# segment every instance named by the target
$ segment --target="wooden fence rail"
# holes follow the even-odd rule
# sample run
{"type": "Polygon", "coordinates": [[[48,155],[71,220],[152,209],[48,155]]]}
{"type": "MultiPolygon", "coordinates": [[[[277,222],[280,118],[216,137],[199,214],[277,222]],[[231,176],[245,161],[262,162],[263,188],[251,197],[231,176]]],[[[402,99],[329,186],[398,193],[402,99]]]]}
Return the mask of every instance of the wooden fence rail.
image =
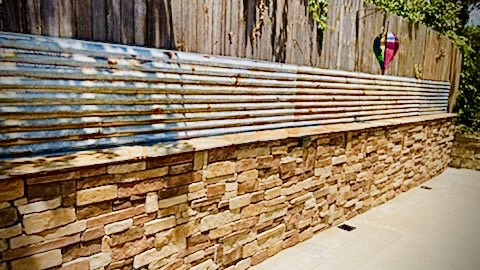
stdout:
{"type": "MultiPolygon", "coordinates": [[[[375,7],[360,0],[330,0],[328,27],[324,34],[323,39],[319,38],[315,23],[310,18],[307,10],[308,0],[85,0],[2,0],[1,5],[2,15],[1,30],[6,31],[65,37],[185,51],[247,58],[350,71],[357,71],[377,74],[381,71],[372,52],[372,43],[375,36],[379,34],[383,25],[384,13],[375,7]]],[[[461,58],[459,51],[450,40],[422,24],[414,23],[394,15],[388,15],[389,30],[397,33],[401,42],[399,51],[387,74],[451,82],[453,97],[458,86],[461,58]]]]}

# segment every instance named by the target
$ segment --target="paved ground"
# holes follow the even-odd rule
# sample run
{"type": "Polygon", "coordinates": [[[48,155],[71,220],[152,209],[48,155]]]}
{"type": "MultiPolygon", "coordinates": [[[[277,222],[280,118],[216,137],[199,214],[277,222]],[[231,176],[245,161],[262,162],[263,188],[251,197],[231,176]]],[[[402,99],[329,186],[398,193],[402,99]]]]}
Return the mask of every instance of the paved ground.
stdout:
{"type": "Polygon", "coordinates": [[[358,228],[348,233],[335,227],[325,231],[302,243],[281,252],[275,256],[252,268],[254,270],[297,270],[320,269],[333,270],[337,269],[388,270],[404,269],[411,270],[425,269],[439,270],[446,269],[451,270],[480,269],[480,172],[460,169],[448,169],[441,175],[425,183],[431,190],[415,188],[378,207],[345,222],[358,228]]]}

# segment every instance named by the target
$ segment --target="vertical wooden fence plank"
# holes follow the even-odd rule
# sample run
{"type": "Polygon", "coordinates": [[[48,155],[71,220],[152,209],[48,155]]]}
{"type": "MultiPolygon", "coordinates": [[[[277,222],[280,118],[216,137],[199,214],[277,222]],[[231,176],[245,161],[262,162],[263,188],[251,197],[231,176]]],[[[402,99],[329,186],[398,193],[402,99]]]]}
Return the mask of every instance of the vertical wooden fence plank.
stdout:
{"type": "Polygon", "coordinates": [[[2,0],[2,23],[3,31],[16,32],[23,32],[22,22],[24,18],[23,19],[22,12],[22,2],[17,0],[2,0]]]}
{"type": "Polygon", "coordinates": [[[59,36],[59,4],[58,0],[41,0],[41,8],[42,34],[50,36],[59,36]]]}
{"type": "Polygon", "coordinates": [[[59,31],[59,35],[62,37],[71,38],[76,36],[76,28],[75,9],[75,5],[73,1],[74,0],[63,0],[59,1],[59,22],[60,26],[59,31]]]}
{"type": "Polygon", "coordinates": [[[134,44],[134,2],[131,0],[121,0],[121,43],[124,44],[130,44],[128,45],[134,44]]]}
{"type": "Polygon", "coordinates": [[[143,45],[145,44],[146,32],[146,16],[147,12],[146,5],[146,0],[135,0],[134,5],[134,44],[139,45],[143,45]]]}
{"type": "Polygon", "coordinates": [[[120,31],[121,23],[121,17],[120,0],[107,0],[107,41],[117,43],[121,42],[121,29],[120,31]]]}
{"type": "Polygon", "coordinates": [[[23,30],[25,33],[36,34],[41,34],[41,17],[40,4],[40,0],[23,0],[22,2],[23,16],[25,19],[23,23],[23,30]]]}
{"type": "Polygon", "coordinates": [[[184,40],[183,26],[182,5],[182,1],[173,1],[171,2],[172,24],[172,35],[174,39],[175,42],[174,47],[176,50],[184,51],[185,47],[184,45],[185,41],[184,40]]]}
{"type": "Polygon", "coordinates": [[[81,39],[90,40],[92,39],[92,25],[91,0],[75,0],[76,4],[75,8],[76,12],[76,19],[77,37],[81,39]]]}
{"type": "Polygon", "coordinates": [[[92,36],[93,40],[100,41],[106,41],[107,39],[107,25],[106,18],[107,20],[106,11],[106,4],[105,0],[92,0],[92,36]]]}

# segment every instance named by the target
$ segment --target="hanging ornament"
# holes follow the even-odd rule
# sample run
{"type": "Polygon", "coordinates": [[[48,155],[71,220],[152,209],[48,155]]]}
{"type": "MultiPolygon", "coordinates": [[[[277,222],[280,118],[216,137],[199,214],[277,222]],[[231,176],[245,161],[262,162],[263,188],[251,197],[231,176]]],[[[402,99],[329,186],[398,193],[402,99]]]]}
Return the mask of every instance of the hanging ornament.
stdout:
{"type": "Polygon", "coordinates": [[[393,59],[399,47],[399,40],[395,33],[391,32],[383,32],[374,39],[373,46],[373,50],[380,65],[383,76],[385,71],[393,59]]]}

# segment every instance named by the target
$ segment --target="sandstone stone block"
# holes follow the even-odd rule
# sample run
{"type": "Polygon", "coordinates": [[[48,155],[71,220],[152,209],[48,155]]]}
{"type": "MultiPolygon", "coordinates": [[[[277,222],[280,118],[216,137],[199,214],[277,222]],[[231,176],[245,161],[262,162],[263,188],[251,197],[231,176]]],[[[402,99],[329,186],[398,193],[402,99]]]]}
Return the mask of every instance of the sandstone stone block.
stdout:
{"type": "Polygon", "coordinates": [[[139,181],[154,178],[158,178],[167,175],[169,172],[169,167],[159,167],[161,168],[156,168],[152,169],[133,172],[121,175],[118,180],[117,182],[121,182],[123,183],[139,181]]]}
{"type": "Polygon", "coordinates": [[[280,164],[280,175],[282,179],[286,179],[291,177],[295,175],[295,171],[297,166],[296,160],[290,160],[284,161],[280,164]]]}
{"type": "Polygon", "coordinates": [[[256,164],[256,160],[253,158],[246,158],[248,159],[243,159],[238,161],[237,164],[236,168],[237,172],[241,172],[254,169],[256,164]]]}
{"type": "Polygon", "coordinates": [[[264,209],[264,204],[263,202],[259,202],[259,203],[246,206],[242,209],[241,214],[242,218],[247,218],[251,217],[256,216],[262,213],[264,209]]]}
{"type": "Polygon", "coordinates": [[[104,202],[89,204],[85,206],[81,207],[77,207],[77,219],[84,219],[97,216],[108,213],[112,212],[112,202],[110,201],[106,201],[104,202]]]}
{"type": "Polygon", "coordinates": [[[139,226],[140,227],[135,227],[128,230],[124,232],[112,235],[111,236],[111,240],[110,242],[112,246],[115,246],[119,245],[138,239],[142,238],[144,235],[145,230],[144,228],[139,226]]]}
{"type": "Polygon", "coordinates": [[[223,226],[210,230],[209,235],[210,239],[215,239],[220,238],[231,233],[232,233],[233,230],[231,225],[226,225],[224,226],[223,226]]]}
{"type": "Polygon", "coordinates": [[[207,197],[213,197],[217,196],[222,195],[225,193],[226,189],[225,183],[217,183],[219,184],[209,185],[207,188],[207,197]]]}
{"type": "Polygon", "coordinates": [[[205,257],[205,252],[204,250],[200,250],[196,252],[187,256],[184,258],[184,262],[188,264],[196,261],[201,259],[205,257]]]}
{"type": "Polygon", "coordinates": [[[281,194],[281,187],[276,187],[269,189],[265,191],[265,195],[264,198],[265,200],[269,200],[280,196],[281,194]]]}
{"type": "Polygon", "coordinates": [[[249,205],[251,201],[251,194],[246,194],[244,195],[238,196],[229,200],[229,208],[233,210],[239,208],[249,205]]]}
{"type": "Polygon", "coordinates": [[[155,192],[151,192],[147,194],[145,204],[145,212],[148,213],[152,213],[158,211],[159,207],[158,200],[158,194],[155,192]]]}
{"type": "Polygon", "coordinates": [[[111,261],[111,255],[108,253],[99,253],[89,257],[90,270],[98,269],[108,265],[111,261]]]}
{"type": "Polygon", "coordinates": [[[0,229],[0,239],[7,239],[21,234],[22,232],[22,226],[21,224],[17,224],[8,228],[0,229]]]}
{"type": "Polygon", "coordinates": [[[8,244],[6,240],[0,239],[0,252],[2,252],[6,250],[7,248],[8,250],[8,244]]]}
{"type": "Polygon", "coordinates": [[[100,227],[96,227],[85,230],[85,231],[82,235],[81,240],[82,242],[86,242],[103,237],[105,235],[105,231],[103,226],[98,226],[100,227]]]}
{"type": "Polygon", "coordinates": [[[283,238],[283,232],[284,234],[286,228],[285,224],[281,224],[277,226],[262,233],[258,235],[257,239],[258,243],[260,249],[267,248],[277,242],[282,240],[283,238]]]}
{"type": "Polygon", "coordinates": [[[186,163],[182,164],[176,165],[170,167],[169,172],[170,175],[174,175],[188,172],[193,170],[193,164],[191,163],[186,163]]]}
{"type": "Polygon", "coordinates": [[[244,245],[242,249],[242,257],[245,258],[250,257],[255,254],[258,250],[259,249],[258,244],[257,240],[253,241],[244,245]]]}
{"type": "Polygon", "coordinates": [[[0,202],[8,201],[23,197],[24,193],[24,184],[23,180],[19,179],[15,180],[9,179],[11,180],[4,180],[2,183],[2,187],[0,190],[0,202]]]}
{"type": "Polygon", "coordinates": [[[138,240],[132,242],[128,242],[121,246],[114,247],[112,250],[112,259],[116,261],[132,257],[154,247],[154,238],[148,238],[144,237],[138,240]]]}
{"type": "Polygon", "coordinates": [[[270,148],[267,146],[262,146],[251,145],[247,146],[241,147],[238,150],[238,159],[243,159],[248,158],[261,156],[265,156],[270,154],[270,148]]]}
{"type": "Polygon", "coordinates": [[[158,219],[145,223],[144,227],[145,229],[145,234],[147,235],[154,234],[161,231],[174,227],[176,224],[176,220],[175,216],[169,216],[169,217],[158,219]]]}
{"type": "Polygon", "coordinates": [[[60,248],[74,244],[80,242],[80,234],[60,238],[35,244],[25,247],[14,249],[10,249],[2,253],[2,258],[5,260],[10,260],[19,258],[40,253],[51,250],[60,248]]]}
{"type": "Polygon", "coordinates": [[[77,196],[77,205],[85,205],[97,202],[108,201],[106,200],[111,200],[117,197],[117,186],[115,185],[107,185],[109,186],[104,186],[87,189],[78,191],[77,196]]]}
{"type": "Polygon", "coordinates": [[[98,226],[112,223],[118,221],[130,218],[141,214],[144,213],[144,205],[142,204],[137,206],[130,208],[120,210],[110,213],[104,214],[94,217],[88,219],[87,222],[87,228],[95,227],[98,226]]]}
{"type": "Polygon", "coordinates": [[[10,247],[13,249],[37,243],[44,241],[44,239],[42,236],[34,235],[21,235],[10,239],[10,247]]]}
{"type": "Polygon", "coordinates": [[[251,180],[255,180],[257,179],[259,175],[257,170],[251,170],[249,171],[245,171],[239,174],[237,179],[239,183],[251,180]]]}
{"type": "Polygon", "coordinates": [[[107,173],[110,174],[123,174],[137,171],[141,171],[146,169],[146,163],[147,162],[143,161],[142,162],[130,163],[124,163],[115,165],[111,165],[107,167],[107,173]]]}
{"type": "Polygon", "coordinates": [[[202,232],[210,230],[227,224],[233,221],[240,219],[240,215],[238,214],[233,213],[229,211],[225,211],[219,213],[206,216],[202,218],[198,227],[202,232]]]}
{"type": "Polygon", "coordinates": [[[16,223],[18,219],[18,215],[17,211],[14,207],[10,207],[8,208],[0,209],[0,228],[4,228],[12,225],[16,223]]]}
{"type": "Polygon", "coordinates": [[[109,224],[105,226],[105,234],[107,234],[108,235],[118,233],[127,230],[133,226],[133,219],[131,218],[126,220],[125,220],[109,224]]]}
{"type": "Polygon", "coordinates": [[[177,205],[187,202],[188,196],[187,198],[187,194],[182,194],[184,195],[181,195],[173,197],[166,199],[160,200],[158,204],[160,209],[167,208],[177,205]]]}
{"type": "Polygon", "coordinates": [[[90,269],[90,265],[89,258],[79,258],[62,264],[62,266],[61,270],[81,270],[90,269]]]}
{"type": "Polygon", "coordinates": [[[190,268],[190,270],[196,270],[213,269],[217,269],[213,267],[215,266],[215,264],[212,259],[210,259],[208,260],[203,262],[190,268]]]}
{"type": "Polygon", "coordinates": [[[60,207],[61,203],[61,198],[59,197],[54,199],[46,201],[41,201],[28,204],[19,206],[18,207],[19,212],[23,215],[32,213],[41,212],[47,210],[56,209],[54,208],[60,207]]]}
{"type": "Polygon", "coordinates": [[[68,224],[75,221],[76,217],[75,213],[75,209],[73,208],[59,208],[55,210],[49,210],[44,212],[31,214],[24,216],[23,221],[24,226],[26,234],[31,234],[40,232],[57,227],[68,224]]]}
{"type": "Polygon", "coordinates": [[[133,266],[135,269],[149,264],[155,261],[158,261],[179,251],[179,249],[174,245],[167,245],[158,250],[155,248],[150,249],[142,253],[135,256],[133,262],[133,266]]]}
{"type": "Polygon", "coordinates": [[[60,249],[55,249],[57,250],[52,250],[44,253],[36,254],[32,256],[17,260],[11,262],[11,266],[12,270],[31,270],[32,268],[37,269],[45,269],[61,265],[62,263],[62,254],[60,249]]]}
{"type": "Polygon", "coordinates": [[[219,162],[211,164],[208,165],[206,170],[205,171],[205,176],[208,178],[213,178],[234,174],[236,171],[236,165],[234,162],[230,161],[226,161],[222,162],[219,162]]]}

